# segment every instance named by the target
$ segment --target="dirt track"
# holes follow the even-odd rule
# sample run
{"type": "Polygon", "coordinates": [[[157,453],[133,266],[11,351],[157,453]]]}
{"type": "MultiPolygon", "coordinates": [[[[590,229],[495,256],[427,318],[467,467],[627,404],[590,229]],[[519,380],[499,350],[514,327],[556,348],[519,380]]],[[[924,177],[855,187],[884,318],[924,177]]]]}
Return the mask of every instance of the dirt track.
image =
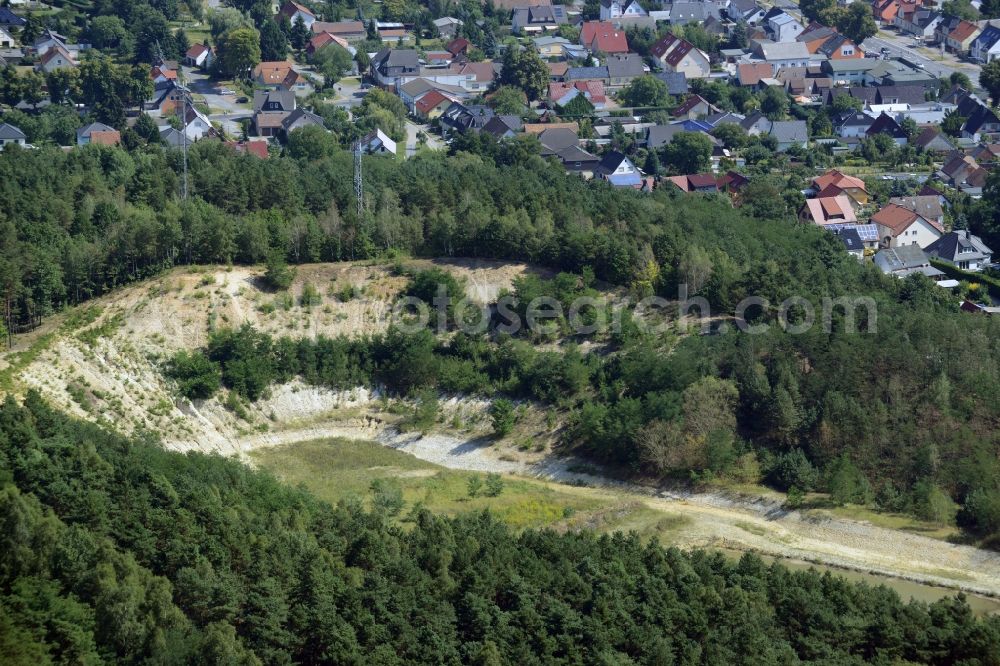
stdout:
{"type": "Polygon", "coordinates": [[[764,554],[947,587],[992,596],[1000,596],[1000,554],[949,543],[916,534],[883,528],[865,522],[836,518],[820,518],[785,509],[774,499],[713,492],[700,493],[654,490],[572,470],[577,469],[580,461],[549,456],[533,463],[501,458],[499,452],[483,439],[464,439],[442,435],[402,435],[371,420],[362,419],[351,422],[317,424],[304,429],[250,436],[238,443],[241,450],[328,437],[373,439],[430,462],[453,469],[504,473],[546,479],[555,483],[572,485],[574,490],[612,497],[618,502],[638,501],[653,509],[690,518],[690,522],[678,532],[671,542],[688,547],[709,546],[764,554]]]}

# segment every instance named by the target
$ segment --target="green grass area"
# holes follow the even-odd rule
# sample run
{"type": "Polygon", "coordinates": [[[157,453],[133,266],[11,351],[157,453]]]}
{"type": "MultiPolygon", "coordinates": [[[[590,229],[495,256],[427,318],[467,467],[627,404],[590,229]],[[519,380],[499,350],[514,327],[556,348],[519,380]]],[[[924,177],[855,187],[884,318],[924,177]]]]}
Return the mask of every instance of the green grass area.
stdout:
{"type": "Polygon", "coordinates": [[[879,513],[867,507],[856,505],[845,505],[822,510],[838,517],[868,522],[876,526],[891,529],[911,532],[932,538],[943,540],[952,540],[961,534],[959,529],[953,525],[944,525],[920,520],[912,516],[895,513],[879,513]]]}
{"type": "MultiPolygon", "coordinates": [[[[497,497],[469,497],[469,477],[478,476],[485,481],[485,474],[450,470],[422,461],[410,455],[372,442],[336,439],[305,442],[274,448],[263,449],[250,453],[254,462],[287,483],[304,486],[320,497],[333,503],[352,496],[371,500],[370,486],[374,480],[385,479],[400,486],[406,504],[400,516],[418,503],[437,513],[452,515],[462,512],[488,509],[514,528],[547,526],[565,521],[571,527],[581,516],[605,508],[609,503],[582,489],[556,487],[540,481],[504,476],[504,491],[497,497]]],[[[641,528],[654,520],[640,515],[644,507],[636,507],[632,517],[641,528]]],[[[615,523],[608,523],[612,529],[630,529],[615,523]]],[[[650,511],[659,521],[665,514],[650,511]]]]}

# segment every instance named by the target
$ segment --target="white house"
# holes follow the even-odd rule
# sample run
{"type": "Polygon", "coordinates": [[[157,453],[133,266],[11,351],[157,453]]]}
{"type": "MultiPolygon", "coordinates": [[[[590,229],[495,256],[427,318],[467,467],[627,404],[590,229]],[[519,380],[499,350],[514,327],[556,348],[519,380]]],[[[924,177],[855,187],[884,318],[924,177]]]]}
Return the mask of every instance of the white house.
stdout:
{"type": "Polygon", "coordinates": [[[601,0],[600,19],[603,21],[623,17],[643,17],[648,16],[648,12],[641,6],[638,0],[601,0]]]}
{"type": "Polygon", "coordinates": [[[282,6],[278,13],[279,16],[287,18],[292,26],[301,18],[306,28],[310,29],[317,19],[311,10],[304,6],[291,0],[287,0],[282,6]]]}
{"type": "Polygon", "coordinates": [[[11,34],[2,26],[0,26],[0,48],[14,48],[17,42],[11,34]]]}
{"type": "Polygon", "coordinates": [[[397,155],[397,143],[391,139],[380,129],[376,129],[361,140],[364,151],[368,154],[388,154],[397,155]]]}
{"type": "Polygon", "coordinates": [[[203,138],[213,130],[210,119],[192,105],[186,105],[186,111],[187,111],[183,130],[188,139],[195,141],[203,138]]]}
{"type": "Polygon", "coordinates": [[[9,144],[16,144],[20,146],[26,145],[26,136],[19,128],[6,123],[0,124],[0,149],[4,148],[9,144]]]}
{"type": "Polygon", "coordinates": [[[214,59],[214,54],[211,48],[202,44],[194,44],[188,50],[185,55],[185,63],[192,67],[207,69],[212,63],[214,59]]]}
{"type": "Polygon", "coordinates": [[[794,42],[799,35],[804,31],[804,26],[793,17],[783,11],[767,19],[768,29],[776,42],[794,42]]]}
{"type": "Polygon", "coordinates": [[[810,55],[807,45],[798,41],[784,42],[776,42],[760,41],[755,48],[755,55],[764,60],[771,66],[775,76],[781,68],[799,67],[808,67],[810,63],[810,55]]]}
{"type": "Polygon", "coordinates": [[[956,230],[942,236],[926,248],[927,254],[952,264],[961,269],[977,272],[981,271],[991,263],[992,251],[978,236],[973,235],[967,230],[956,230]]]}
{"type": "Polygon", "coordinates": [[[685,40],[670,33],[669,32],[651,46],[650,52],[664,71],[683,73],[687,79],[706,78],[711,74],[711,67],[708,55],[685,40]]]}
{"type": "Polygon", "coordinates": [[[973,40],[970,50],[970,55],[973,60],[982,63],[987,63],[1000,57],[1000,27],[993,25],[989,25],[973,40]]]}
{"type": "Polygon", "coordinates": [[[918,213],[895,204],[889,204],[870,217],[870,222],[877,225],[881,241],[883,246],[893,248],[909,245],[915,245],[921,248],[928,247],[943,235],[943,229],[935,222],[929,221],[918,213]]]}

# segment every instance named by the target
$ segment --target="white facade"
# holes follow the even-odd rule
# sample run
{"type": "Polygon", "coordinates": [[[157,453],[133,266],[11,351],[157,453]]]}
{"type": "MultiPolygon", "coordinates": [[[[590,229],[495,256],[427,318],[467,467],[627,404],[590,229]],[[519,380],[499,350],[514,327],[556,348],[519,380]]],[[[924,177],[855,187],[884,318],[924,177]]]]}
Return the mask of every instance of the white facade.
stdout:
{"type": "Polygon", "coordinates": [[[641,17],[649,15],[642,7],[637,0],[611,0],[607,3],[601,2],[600,17],[601,20],[608,20],[621,17],[641,17]]]}
{"type": "Polygon", "coordinates": [[[916,245],[922,249],[928,246],[941,236],[941,232],[923,218],[918,217],[895,237],[891,229],[882,225],[878,225],[880,238],[890,238],[888,246],[893,248],[908,245],[916,245]]]}

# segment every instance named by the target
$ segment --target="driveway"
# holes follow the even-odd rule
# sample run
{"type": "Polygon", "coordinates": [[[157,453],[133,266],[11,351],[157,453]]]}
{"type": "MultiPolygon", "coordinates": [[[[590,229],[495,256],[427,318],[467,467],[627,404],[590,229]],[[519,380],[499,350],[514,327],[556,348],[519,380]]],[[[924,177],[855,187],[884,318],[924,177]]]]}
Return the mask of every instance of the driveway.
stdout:
{"type": "Polygon", "coordinates": [[[445,147],[441,139],[431,134],[429,126],[425,125],[419,125],[407,119],[405,123],[407,135],[406,146],[406,158],[410,157],[415,154],[419,143],[417,138],[417,134],[422,131],[427,137],[427,146],[437,151],[445,147]]]}

